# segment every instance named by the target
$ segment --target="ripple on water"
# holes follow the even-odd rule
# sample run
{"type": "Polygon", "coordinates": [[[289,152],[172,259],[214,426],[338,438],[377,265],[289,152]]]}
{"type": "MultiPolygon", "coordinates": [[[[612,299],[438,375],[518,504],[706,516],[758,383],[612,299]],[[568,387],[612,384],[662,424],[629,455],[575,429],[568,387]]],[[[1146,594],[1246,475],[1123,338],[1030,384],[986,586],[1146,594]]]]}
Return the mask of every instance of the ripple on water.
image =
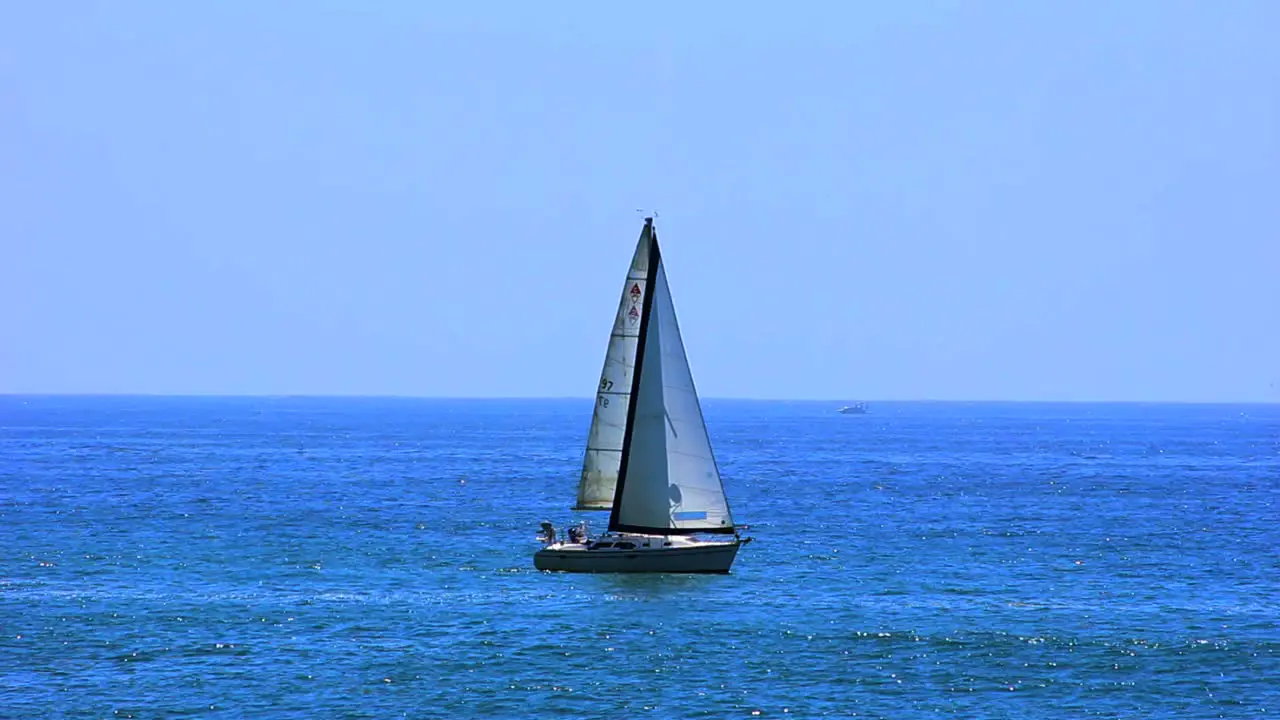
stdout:
{"type": "Polygon", "coordinates": [[[0,706],[15,717],[152,717],[187,713],[231,717],[538,717],[936,717],[1253,717],[1280,709],[1280,566],[1276,561],[1280,410],[1200,407],[889,405],[860,422],[805,403],[707,403],[707,417],[735,508],[758,541],[744,548],[731,576],[575,576],[532,571],[533,531],[543,518],[565,523],[578,467],[585,406],[576,402],[523,404],[301,399],[28,399],[22,409],[0,397],[6,420],[0,449],[0,588],[0,706]]]}

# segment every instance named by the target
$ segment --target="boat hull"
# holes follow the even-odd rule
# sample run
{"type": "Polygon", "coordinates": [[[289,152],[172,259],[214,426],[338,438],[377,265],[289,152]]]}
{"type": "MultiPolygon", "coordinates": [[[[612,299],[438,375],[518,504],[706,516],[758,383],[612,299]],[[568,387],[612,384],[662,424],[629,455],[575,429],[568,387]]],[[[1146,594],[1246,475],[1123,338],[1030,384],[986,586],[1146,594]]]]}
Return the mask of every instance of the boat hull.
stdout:
{"type": "Polygon", "coordinates": [[[683,545],[676,547],[640,547],[625,550],[609,549],[588,549],[588,546],[557,543],[542,549],[534,554],[534,565],[538,570],[590,573],[693,573],[728,574],[742,542],[736,540],[729,542],[709,542],[683,545]]]}

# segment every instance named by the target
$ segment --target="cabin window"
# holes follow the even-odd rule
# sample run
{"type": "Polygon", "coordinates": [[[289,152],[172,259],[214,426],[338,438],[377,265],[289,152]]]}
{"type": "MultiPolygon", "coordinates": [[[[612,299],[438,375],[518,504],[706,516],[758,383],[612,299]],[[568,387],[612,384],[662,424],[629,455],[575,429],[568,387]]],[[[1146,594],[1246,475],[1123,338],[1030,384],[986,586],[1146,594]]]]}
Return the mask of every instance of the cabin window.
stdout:
{"type": "Polygon", "coordinates": [[[630,550],[635,549],[636,545],[631,542],[619,542],[615,544],[615,548],[626,550],[630,550]]]}
{"type": "Polygon", "coordinates": [[[613,547],[613,542],[598,542],[591,546],[591,549],[597,549],[613,547]]]}

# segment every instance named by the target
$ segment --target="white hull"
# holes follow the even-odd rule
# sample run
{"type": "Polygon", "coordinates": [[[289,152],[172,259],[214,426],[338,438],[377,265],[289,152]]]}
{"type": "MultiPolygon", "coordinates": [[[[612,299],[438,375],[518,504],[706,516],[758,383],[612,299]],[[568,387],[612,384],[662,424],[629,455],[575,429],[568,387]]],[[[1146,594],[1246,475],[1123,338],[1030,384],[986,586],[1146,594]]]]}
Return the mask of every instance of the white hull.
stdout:
{"type": "Polygon", "coordinates": [[[629,536],[605,537],[586,545],[557,542],[545,547],[534,555],[534,567],[541,570],[594,573],[728,573],[742,541],[736,539],[729,541],[700,541],[685,537],[629,536]],[[617,542],[627,543],[630,547],[617,548],[617,542]],[[614,547],[600,547],[611,543],[614,547]]]}

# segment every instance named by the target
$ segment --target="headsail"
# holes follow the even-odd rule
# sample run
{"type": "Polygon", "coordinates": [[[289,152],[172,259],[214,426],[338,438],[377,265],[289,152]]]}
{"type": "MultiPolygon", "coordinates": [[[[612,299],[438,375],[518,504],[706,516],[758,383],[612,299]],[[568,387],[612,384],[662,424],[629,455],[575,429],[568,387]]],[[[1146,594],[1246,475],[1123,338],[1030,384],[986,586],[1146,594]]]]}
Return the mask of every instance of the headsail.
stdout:
{"type": "Polygon", "coordinates": [[[612,505],[620,465],[631,393],[643,302],[647,287],[652,220],[647,220],[640,237],[624,284],[600,379],[574,510],[608,510],[612,505]]]}
{"type": "Polygon", "coordinates": [[[647,287],[642,288],[643,298],[634,373],[616,493],[612,503],[609,530],[658,534],[733,533],[734,525],[712,450],[682,340],[655,233],[647,220],[649,246],[647,287]]]}

